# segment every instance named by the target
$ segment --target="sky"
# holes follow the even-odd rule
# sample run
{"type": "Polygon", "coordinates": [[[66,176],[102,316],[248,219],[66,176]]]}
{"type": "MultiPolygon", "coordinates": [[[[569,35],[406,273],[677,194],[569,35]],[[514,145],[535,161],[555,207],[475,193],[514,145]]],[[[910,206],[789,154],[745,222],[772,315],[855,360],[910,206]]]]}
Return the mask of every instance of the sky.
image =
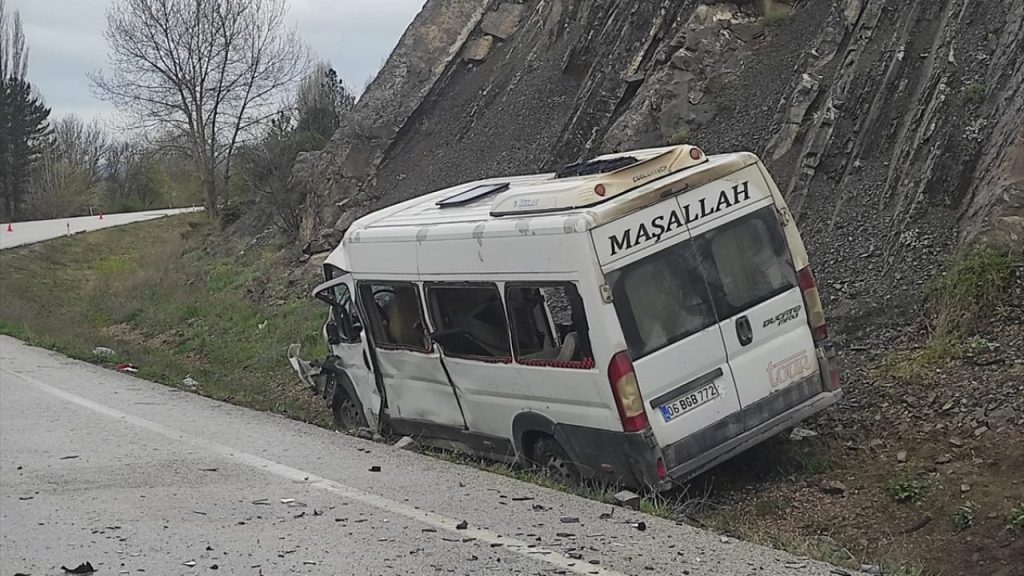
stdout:
{"type": "MultiPolygon", "coordinates": [[[[19,11],[29,50],[28,79],[39,89],[54,118],[73,113],[87,120],[114,121],[116,117],[113,108],[93,94],[85,73],[105,68],[107,48],[103,33],[106,27],[105,10],[113,0],[7,0],[7,12],[19,11]]],[[[310,47],[317,58],[329,61],[348,85],[358,93],[366,79],[375,73],[423,4],[425,0],[289,0],[290,15],[301,37],[310,47]]]]}

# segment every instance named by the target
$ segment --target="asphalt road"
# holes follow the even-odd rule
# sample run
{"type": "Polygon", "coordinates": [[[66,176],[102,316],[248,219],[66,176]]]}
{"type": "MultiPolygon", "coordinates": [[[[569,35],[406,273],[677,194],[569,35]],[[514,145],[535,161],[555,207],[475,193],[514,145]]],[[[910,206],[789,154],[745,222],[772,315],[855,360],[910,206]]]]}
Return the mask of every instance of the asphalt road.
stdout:
{"type": "Polygon", "coordinates": [[[203,208],[180,208],[178,209],[157,210],[123,213],[105,214],[102,219],[97,215],[68,218],[7,223],[0,224],[0,250],[68,235],[111,227],[178,214],[199,211],[203,208]]]}
{"type": "Polygon", "coordinates": [[[613,507],[497,475],[216,401],[73,360],[0,335],[0,574],[50,575],[88,560],[102,574],[169,575],[216,574],[272,575],[287,574],[381,575],[456,574],[655,574],[791,576],[830,574],[830,567],[665,520],[616,507],[611,518],[600,518],[613,507]],[[569,515],[579,522],[561,522],[569,515]]]}

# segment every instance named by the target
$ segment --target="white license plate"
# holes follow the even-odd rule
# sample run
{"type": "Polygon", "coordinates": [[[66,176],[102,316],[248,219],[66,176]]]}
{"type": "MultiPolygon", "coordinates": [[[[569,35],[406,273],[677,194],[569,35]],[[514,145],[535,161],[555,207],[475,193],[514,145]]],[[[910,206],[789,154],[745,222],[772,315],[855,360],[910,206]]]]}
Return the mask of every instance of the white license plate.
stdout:
{"type": "Polygon", "coordinates": [[[712,382],[700,388],[689,394],[682,396],[671,402],[658,406],[665,422],[669,422],[678,417],[696,408],[720,397],[720,393],[716,383],[712,382]]]}

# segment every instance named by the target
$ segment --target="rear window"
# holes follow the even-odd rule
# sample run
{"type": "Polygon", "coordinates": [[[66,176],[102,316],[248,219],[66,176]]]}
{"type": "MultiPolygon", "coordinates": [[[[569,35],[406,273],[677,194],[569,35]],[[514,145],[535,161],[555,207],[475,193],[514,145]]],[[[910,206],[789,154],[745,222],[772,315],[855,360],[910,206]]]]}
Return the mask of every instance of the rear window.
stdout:
{"type": "Polygon", "coordinates": [[[605,279],[612,290],[616,310],[632,358],[637,359],[744,311],[796,286],[796,276],[782,231],[773,207],[769,206],[689,240],[678,243],[607,274],[605,279]]]}
{"type": "Polygon", "coordinates": [[[710,296],[700,272],[700,264],[690,240],[674,245],[607,274],[607,281],[613,292],[613,301],[632,358],[637,359],[715,324],[716,318],[710,296]]]}
{"type": "Polygon", "coordinates": [[[774,208],[770,206],[756,211],[749,215],[704,233],[694,239],[719,318],[723,320],[739,314],[748,309],[791,289],[797,285],[797,277],[783,232],[774,208]]]}

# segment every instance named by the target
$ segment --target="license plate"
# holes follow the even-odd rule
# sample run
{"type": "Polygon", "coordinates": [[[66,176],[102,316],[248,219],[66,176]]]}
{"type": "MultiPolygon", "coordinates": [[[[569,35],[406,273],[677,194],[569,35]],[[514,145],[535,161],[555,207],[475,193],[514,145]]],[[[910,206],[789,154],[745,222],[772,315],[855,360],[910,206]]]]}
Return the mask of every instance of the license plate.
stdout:
{"type": "Polygon", "coordinates": [[[678,417],[696,408],[720,397],[720,393],[716,383],[712,382],[700,388],[689,394],[682,396],[671,402],[658,406],[665,422],[669,422],[678,417]]]}

